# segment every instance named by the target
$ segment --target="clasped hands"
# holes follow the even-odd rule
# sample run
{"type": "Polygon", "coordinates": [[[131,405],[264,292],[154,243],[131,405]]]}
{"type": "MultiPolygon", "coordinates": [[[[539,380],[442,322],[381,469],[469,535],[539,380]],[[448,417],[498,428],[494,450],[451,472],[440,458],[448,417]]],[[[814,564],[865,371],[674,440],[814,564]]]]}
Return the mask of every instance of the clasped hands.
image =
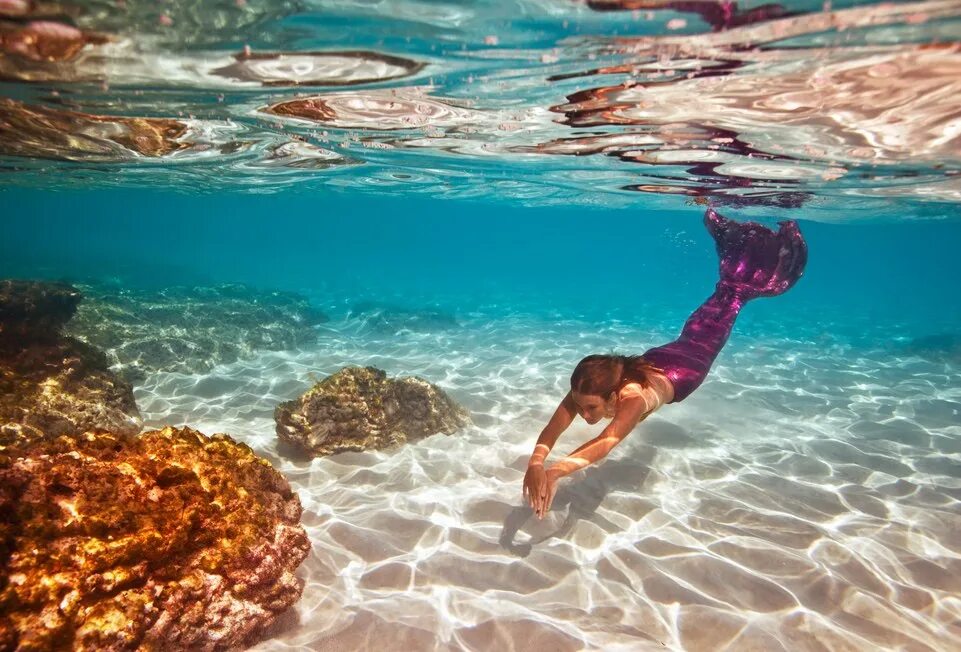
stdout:
{"type": "Polygon", "coordinates": [[[542,519],[550,508],[557,489],[557,483],[562,474],[556,466],[545,470],[542,462],[532,462],[528,467],[523,484],[523,494],[538,518],[542,519]]]}

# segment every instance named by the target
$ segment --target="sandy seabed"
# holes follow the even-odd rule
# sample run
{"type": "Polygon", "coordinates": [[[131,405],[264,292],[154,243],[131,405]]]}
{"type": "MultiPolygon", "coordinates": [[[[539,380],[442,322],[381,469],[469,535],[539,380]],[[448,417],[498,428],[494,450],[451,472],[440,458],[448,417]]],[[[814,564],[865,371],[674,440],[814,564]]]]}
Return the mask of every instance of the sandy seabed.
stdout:
{"type": "MultiPolygon", "coordinates": [[[[667,406],[644,422],[602,463],[563,479],[550,515],[539,522],[522,502],[521,483],[533,442],[564,393],[572,364],[591,351],[639,352],[673,338],[676,324],[646,330],[634,325],[535,320],[518,316],[490,319],[476,313],[445,332],[383,334],[346,321],[327,324],[316,350],[269,353],[201,375],[154,373],[136,393],[148,426],[186,423],[207,433],[226,432],[252,446],[281,469],[301,496],[312,552],[299,571],[307,583],[302,600],[271,637],[255,649],[562,650],[878,650],[943,650],[961,647],[961,369],[956,365],[856,346],[823,333],[735,334],[704,385],[685,402],[667,406]],[[285,459],[276,453],[273,406],[301,394],[316,379],[349,364],[370,364],[397,375],[419,375],[440,385],[471,411],[474,425],[453,436],[438,435],[390,452],[347,453],[308,462],[285,459]]],[[[578,421],[559,441],[554,454],[565,453],[601,431],[578,421]]]]}

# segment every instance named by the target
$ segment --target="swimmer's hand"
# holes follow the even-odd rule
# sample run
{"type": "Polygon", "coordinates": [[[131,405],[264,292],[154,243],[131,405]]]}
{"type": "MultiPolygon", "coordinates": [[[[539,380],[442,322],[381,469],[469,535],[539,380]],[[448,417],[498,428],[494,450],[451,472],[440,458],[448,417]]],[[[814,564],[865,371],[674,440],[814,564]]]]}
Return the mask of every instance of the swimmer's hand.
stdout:
{"type": "Polygon", "coordinates": [[[558,480],[561,476],[553,468],[545,471],[542,463],[534,463],[529,466],[525,476],[523,489],[525,497],[539,519],[543,518],[549,510],[555,494],[558,480]]]}
{"type": "Polygon", "coordinates": [[[541,462],[536,462],[529,465],[523,481],[523,493],[526,500],[536,514],[540,517],[540,506],[544,497],[546,496],[547,484],[546,472],[541,462]]]}

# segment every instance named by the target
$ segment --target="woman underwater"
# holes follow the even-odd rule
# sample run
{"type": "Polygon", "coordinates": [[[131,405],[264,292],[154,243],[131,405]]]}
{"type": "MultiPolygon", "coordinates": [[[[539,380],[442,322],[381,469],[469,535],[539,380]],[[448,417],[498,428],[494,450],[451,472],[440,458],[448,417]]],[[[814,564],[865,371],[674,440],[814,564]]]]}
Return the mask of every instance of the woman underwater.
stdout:
{"type": "Polygon", "coordinates": [[[759,224],[751,222],[739,223],[726,219],[711,208],[705,214],[704,222],[715,241],[720,260],[720,278],[712,295],[687,319],[679,339],[638,356],[591,355],[579,361],[571,377],[571,390],[564,398],[538,438],[523,483],[524,495],[538,517],[542,519],[550,508],[559,479],[604,457],[645,418],[664,404],[681,401],[702,383],[716,357],[728,338],[740,309],[748,300],[761,296],[774,296],[784,293],[802,276],[807,258],[807,246],[795,221],[783,221],[777,233],[759,224]],[[545,470],[544,461],[559,437],[579,413],[590,425],[604,418],[612,419],[599,436],[585,443],[545,470]]]}

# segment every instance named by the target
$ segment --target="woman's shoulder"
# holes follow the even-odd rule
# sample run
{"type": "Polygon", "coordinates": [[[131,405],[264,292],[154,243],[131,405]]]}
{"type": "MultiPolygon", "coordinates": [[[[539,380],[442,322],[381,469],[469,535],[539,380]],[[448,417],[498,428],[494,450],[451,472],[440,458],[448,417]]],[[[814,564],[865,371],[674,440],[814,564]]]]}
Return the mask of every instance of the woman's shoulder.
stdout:
{"type": "Polygon", "coordinates": [[[625,400],[633,398],[643,398],[647,403],[658,407],[664,404],[669,403],[673,400],[674,392],[673,385],[668,377],[662,373],[651,370],[648,374],[648,381],[645,386],[639,382],[631,381],[622,386],[618,393],[619,400],[625,400]]]}

